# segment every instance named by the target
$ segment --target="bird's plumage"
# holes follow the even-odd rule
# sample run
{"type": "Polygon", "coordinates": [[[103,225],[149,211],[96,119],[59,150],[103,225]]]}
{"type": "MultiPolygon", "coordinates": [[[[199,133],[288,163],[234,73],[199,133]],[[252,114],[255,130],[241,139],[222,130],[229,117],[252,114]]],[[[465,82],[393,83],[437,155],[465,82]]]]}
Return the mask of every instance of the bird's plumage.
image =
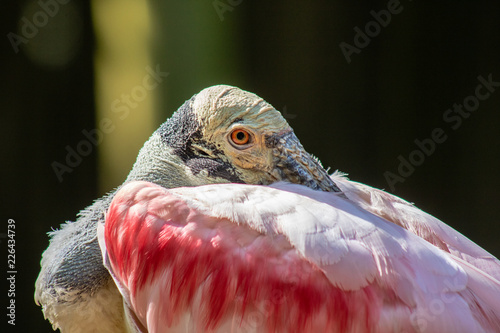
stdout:
{"type": "MultiPolygon", "coordinates": [[[[500,328],[500,283],[494,277],[463,259],[475,251],[485,252],[455,231],[446,233],[448,238],[462,241],[465,246],[454,244],[454,254],[438,248],[411,232],[427,222],[412,211],[412,206],[392,196],[391,201],[404,204],[396,209],[416,218],[407,224],[412,230],[405,229],[360,207],[365,203],[342,198],[339,194],[311,190],[302,186],[280,183],[266,187],[260,186],[228,184],[166,190],[150,183],[134,182],[125,186],[113,199],[101,239],[108,267],[140,324],[152,332],[174,331],[185,328],[187,332],[206,331],[309,332],[497,332],[500,328]],[[257,326],[251,317],[257,310],[261,318],[257,326]]],[[[345,194],[352,197],[370,189],[337,177],[336,183],[351,189],[345,194]]],[[[489,255],[492,275],[500,269],[499,262],[489,255]]],[[[440,221],[434,220],[430,230],[444,226],[440,221]]],[[[436,236],[444,245],[448,242],[436,236]]]]}
{"type": "Polygon", "coordinates": [[[290,127],[277,111],[260,97],[231,86],[213,86],[188,99],[146,142],[124,184],[83,211],[77,220],[52,233],[49,248],[44,252],[34,300],[42,305],[45,316],[63,332],[300,332],[500,332],[500,264],[498,260],[456,231],[407,202],[388,193],[348,180],[339,174],[329,176],[318,161],[304,150],[290,127]]]}

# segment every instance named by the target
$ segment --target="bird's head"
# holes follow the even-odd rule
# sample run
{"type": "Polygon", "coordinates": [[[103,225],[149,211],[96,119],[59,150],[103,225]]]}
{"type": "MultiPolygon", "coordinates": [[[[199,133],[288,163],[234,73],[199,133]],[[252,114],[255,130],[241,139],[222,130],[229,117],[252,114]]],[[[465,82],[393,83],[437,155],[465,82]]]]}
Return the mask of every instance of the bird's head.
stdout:
{"type": "Polygon", "coordinates": [[[128,180],[149,180],[167,187],[188,186],[229,182],[266,185],[279,181],[286,181],[307,186],[314,189],[339,192],[338,188],[321,165],[319,161],[306,152],[286,121],[276,109],[256,95],[231,86],[219,85],[204,89],[181,106],[152,136],[141,151],[128,180]]]}

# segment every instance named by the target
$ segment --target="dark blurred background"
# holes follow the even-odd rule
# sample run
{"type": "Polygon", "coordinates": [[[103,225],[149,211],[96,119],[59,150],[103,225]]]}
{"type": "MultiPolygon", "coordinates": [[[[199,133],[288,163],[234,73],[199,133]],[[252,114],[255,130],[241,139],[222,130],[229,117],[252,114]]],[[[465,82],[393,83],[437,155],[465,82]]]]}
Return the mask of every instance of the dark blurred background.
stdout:
{"type": "MultiPolygon", "coordinates": [[[[500,86],[500,47],[500,2],[486,1],[396,2],[298,1],[214,0],[164,1],[107,0],[90,2],[74,0],[8,1],[0,3],[2,32],[1,55],[1,199],[2,227],[0,235],[3,268],[7,260],[7,222],[13,218],[16,226],[16,327],[8,326],[9,331],[48,332],[52,330],[33,301],[34,283],[38,273],[41,253],[49,245],[46,233],[66,220],[74,220],[77,212],[123,181],[144,141],[182,102],[209,85],[226,83],[257,93],[283,112],[307,150],[320,158],[324,165],[347,172],[351,179],[384,189],[408,200],[452,226],[495,255],[500,256],[499,192],[500,182],[500,86]],[[481,77],[494,83],[478,89],[480,99],[474,96],[481,77]],[[421,153],[415,139],[426,144],[421,153]],[[403,160],[417,165],[399,167],[403,160]],[[430,144],[434,130],[437,142],[430,144]]],[[[4,313],[8,302],[6,286],[1,292],[4,313]]],[[[2,326],[8,320],[2,312],[2,326]]]]}

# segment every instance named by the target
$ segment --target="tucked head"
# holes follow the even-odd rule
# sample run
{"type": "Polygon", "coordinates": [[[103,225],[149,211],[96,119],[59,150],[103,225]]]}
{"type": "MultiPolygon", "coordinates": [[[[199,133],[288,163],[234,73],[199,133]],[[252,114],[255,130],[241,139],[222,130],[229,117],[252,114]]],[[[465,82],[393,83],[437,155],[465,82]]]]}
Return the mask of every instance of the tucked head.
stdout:
{"type": "Polygon", "coordinates": [[[319,162],[305,151],[286,121],[276,109],[256,95],[231,86],[219,85],[204,89],[181,106],[153,135],[140,152],[135,166],[128,179],[140,179],[153,181],[167,187],[188,186],[230,182],[267,185],[279,181],[287,181],[326,191],[339,191],[319,162]]]}

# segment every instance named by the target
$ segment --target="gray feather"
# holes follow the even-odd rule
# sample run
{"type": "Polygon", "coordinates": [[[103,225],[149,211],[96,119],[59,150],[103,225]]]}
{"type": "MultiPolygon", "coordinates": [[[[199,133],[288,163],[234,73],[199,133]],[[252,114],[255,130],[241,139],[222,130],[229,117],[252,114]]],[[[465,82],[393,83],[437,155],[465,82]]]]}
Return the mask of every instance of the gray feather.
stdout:
{"type": "MultiPolygon", "coordinates": [[[[97,226],[99,221],[104,221],[106,212],[118,188],[99,199],[79,213],[76,221],[63,223],[60,229],[49,233],[50,237],[50,242],[49,246],[42,256],[40,273],[36,282],[35,300],[42,305],[45,316],[50,319],[53,324],[54,328],[61,328],[58,319],[61,306],[66,307],[80,303],[89,302],[111,281],[111,276],[103,265],[101,252],[97,238],[97,226]]],[[[191,107],[194,96],[182,105],[178,111],[157,130],[153,134],[140,151],[136,162],[125,183],[134,180],[143,180],[153,182],[167,188],[190,185],[190,181],[186,176],[184,170],[179,169],[179,163],[172,161],[172,151],[178,148],[192,136],[197,127],[193,117],[191,107]]],[[[76,305],[73,309],[80,309],[76,305]]]]}

